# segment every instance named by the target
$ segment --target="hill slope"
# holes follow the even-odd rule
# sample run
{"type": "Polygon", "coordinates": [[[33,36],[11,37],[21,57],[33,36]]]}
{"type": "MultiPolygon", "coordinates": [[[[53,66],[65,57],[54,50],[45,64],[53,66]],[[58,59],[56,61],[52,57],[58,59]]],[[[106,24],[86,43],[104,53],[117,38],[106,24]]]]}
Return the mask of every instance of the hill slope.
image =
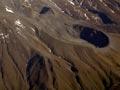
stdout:
{"type": "Polygon", "coordinates": [[[120,86],[120,24],[120,0],[58,0],[1,0],[0,3],[0,90],[119,90],[120,86]]]}

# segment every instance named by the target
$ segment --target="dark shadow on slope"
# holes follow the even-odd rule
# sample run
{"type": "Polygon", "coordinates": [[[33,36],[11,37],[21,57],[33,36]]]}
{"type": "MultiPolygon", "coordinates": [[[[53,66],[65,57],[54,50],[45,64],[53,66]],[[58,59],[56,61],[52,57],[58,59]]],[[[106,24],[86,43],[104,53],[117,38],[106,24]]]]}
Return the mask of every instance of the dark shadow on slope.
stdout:
{"type": "Polygon", "coordinates": [[[47,79],[47,72],[45,66],[45,62],[44,57],[39,55],[40,54],[36,54],[34,55],[30,58],[28,62],[26,71],[27,77],[28,82],[30,87],[29,90],[33,90],[33,88],[36,90],[47,90],[47,87],[45,83],[47,79]]]}
{"type": "Polygon", "coordinates": [[[44,6],[40,12],[40,14],[45,14],[51,10],[50,7],[48,7],[44,6]]]}
{"type": "Polygon", "coordinates": [[[108,46],[109,42],[109,39],[103,32],[95,30],[95,29],[87,27],[84,27],[80,34],[80,38],[86,41],[87,41],[95,46],[100,48],[108,46]]]}
{"type": "Polygon", "coordinates": [[[94,14],[97,14],[101,19],[104,24],[114,24],[114,22],[109,18],[111,17],[108,17],[105,13],[95,10],[88,10],[94,14]]]}

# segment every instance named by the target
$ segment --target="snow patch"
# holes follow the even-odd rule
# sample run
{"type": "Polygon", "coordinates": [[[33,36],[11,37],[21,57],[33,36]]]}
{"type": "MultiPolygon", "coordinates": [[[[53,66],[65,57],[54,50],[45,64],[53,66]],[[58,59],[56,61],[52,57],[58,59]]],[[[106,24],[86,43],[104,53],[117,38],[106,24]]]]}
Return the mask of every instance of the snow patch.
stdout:
{"type": "Polygon", "coordinates": [[[15,22],[15,26],[16,25],[20,27],[25,28],[25,26],[23,26],[23,25],[19,19],[18,18],[15,22]]]}
{"type": "Polygon", "coordinates": [[[5,8],[7,12],[14,13],[11,8],[10,9],[7,5],[5,8]]]}

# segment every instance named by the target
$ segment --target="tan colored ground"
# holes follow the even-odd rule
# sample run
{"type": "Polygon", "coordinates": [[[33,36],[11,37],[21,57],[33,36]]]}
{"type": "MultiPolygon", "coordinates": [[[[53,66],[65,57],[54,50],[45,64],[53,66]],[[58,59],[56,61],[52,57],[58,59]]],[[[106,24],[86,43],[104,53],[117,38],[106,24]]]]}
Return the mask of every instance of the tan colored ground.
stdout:
{"type": "Polygon", "coordinates": [[[75,5],[69,3],[68,0],[0,0],[0,90],[120,90],[120,8],[120,4],[119,0],[115,0],[111,3],[110,0],[79,0],[75,0],[75,5]],[[79,38],[79,33],[82,31],[73,29],[73,25],[85,26],[94,28],[103,32],[108,36],[110,41],[109,45],[103,48],[97,48],[93,45],[79,38]],[[89,8],[96,8],[101,11],[107,14],[116,24],[103,24],[98,16],[89,12],[84,8],[85,4],[89,8]],[[51,9],[44,14],[40,14],[40,12],[45,5],[51,9]],[[111,4],[118,1],[118,7],[111,4]],[[99,19],[95,19],[96,16],[99,19]]]}

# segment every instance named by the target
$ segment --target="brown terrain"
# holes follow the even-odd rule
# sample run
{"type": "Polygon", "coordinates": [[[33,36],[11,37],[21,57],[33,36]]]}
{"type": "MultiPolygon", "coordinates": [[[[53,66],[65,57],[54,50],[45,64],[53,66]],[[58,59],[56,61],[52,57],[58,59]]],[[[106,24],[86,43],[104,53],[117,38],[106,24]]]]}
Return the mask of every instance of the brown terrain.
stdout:
{"type": "Polygon", "coordinates": [[[120,90],[120,0],[0,0],[0,90],[120,90]]]}

